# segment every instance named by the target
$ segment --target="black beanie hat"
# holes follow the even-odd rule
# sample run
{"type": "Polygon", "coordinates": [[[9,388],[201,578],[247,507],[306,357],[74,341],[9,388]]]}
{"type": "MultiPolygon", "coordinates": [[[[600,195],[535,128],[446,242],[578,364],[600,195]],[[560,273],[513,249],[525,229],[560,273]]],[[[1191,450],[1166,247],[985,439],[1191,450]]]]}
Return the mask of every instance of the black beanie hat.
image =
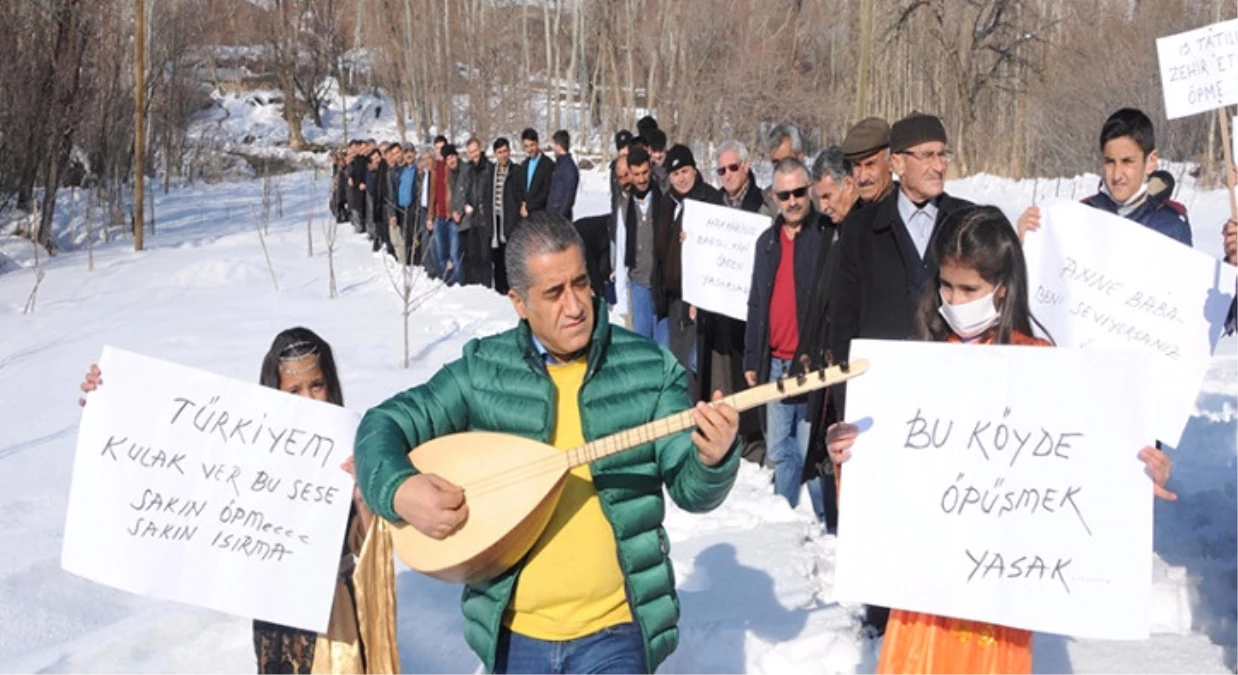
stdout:
{"type": "Polygon", "coordinates": [[[669,174],[685,166],[696,166],[693,154],[686,145],[676,144],[667,151],[664,163],[664,167],[669,174]]]}
{"type": "Polygon", "coordinates": [[[913,113],[892,124],[889,136],[890,151],[894,153],[902,152],[923,143],[938,141],[943,143],[947,143],[946,131],[941,120],[936,116],[918,113],[913,113]]]}

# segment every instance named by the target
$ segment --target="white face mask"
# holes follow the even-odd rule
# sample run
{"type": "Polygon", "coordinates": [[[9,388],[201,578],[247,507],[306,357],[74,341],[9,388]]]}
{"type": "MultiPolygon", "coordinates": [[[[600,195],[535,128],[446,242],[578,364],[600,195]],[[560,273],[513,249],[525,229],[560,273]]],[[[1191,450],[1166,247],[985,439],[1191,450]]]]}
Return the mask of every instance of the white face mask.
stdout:
{"type": "Polygon", "coordinates": [[[954,305],[948,304],[943,294],[939,291],[942,301],[939,309],[939,313],[954,332],[962,339],[969,339],[979,335],[996,323],[1000,316],[993,300],[998,287],[995,287],[993,291],[986,295],[970,302],[954,305]]]}

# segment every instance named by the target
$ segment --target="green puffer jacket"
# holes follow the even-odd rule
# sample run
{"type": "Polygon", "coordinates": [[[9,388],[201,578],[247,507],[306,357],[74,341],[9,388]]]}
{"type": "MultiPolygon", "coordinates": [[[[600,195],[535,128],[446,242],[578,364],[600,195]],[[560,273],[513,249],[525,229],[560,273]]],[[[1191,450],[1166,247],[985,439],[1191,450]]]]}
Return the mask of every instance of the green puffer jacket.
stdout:
{"type": "MultiPolygon", "coordinates": [[[[527,321],[513,330],[465,344],[462,359],[447,365],[424,384],[397,395],[367,412],[358,429],[355,453],[357,477],[364,499],[379,516],[399,523],[391,504],[398,485],[417,472],[407,458],[407,451],[434,437],[467,430],[504,432],[548,442],[553,424],[554,386],[533,343],[527,321]]],[[[629,603],[644,635],[647,663],[651,672],[677,648],[679,608],[664,521],[663,484],[679,508],[698,513],[715,509],[728,495],[738,471],[738,442],[719,465],[707,468],[700,461],[688,431],[593,462],[591,470],[603,511],[614,531],[629,603]]],[[[597,322],[588,352],[588,368],[579,395],[584,437],[589,441],[690,408],[685,371],[668,352],[649,340],[606,322],[606,304],[595,300],[597,322]]],[[[523,562],[493,580],[464,588],[465,639],[483,661],[488,672],[493,672],[502,617],[512,597],[523,562]]]]}

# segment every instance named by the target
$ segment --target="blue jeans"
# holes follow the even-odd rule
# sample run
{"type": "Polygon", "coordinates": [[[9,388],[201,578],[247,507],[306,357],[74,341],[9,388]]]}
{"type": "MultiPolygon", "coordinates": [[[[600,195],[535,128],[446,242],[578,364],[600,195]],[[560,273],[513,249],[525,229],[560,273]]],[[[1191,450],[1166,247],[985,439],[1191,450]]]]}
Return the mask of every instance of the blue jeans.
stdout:
{"type": "MultiPolygon", "coordinates": [[[[793,509],[797,507],[801,489],[801,479],[807,452],[811,427],[806,418],[806,403],[788,404],[778,401],[766,404],[767,425],[766,434],[767,453],[774,466],[774,492],[784,497],[793,509]]],[[[819,520],[824,520],[824,501],[820,480],[811,480],[807,483],[814,513],[819,520]]],[[[771,357],[770,382],[775,381],[790,368],[791,362],[771,357]]]]}
{"type": "Polygon", "coordinates": [[[460,249],[460,240],[458,227],[454,220],[447,218],[436,218],[434,222],[434,235],[435,247],[438,255],[439,269],[443,270],[443,277],[447,285],[453,285],[462,281],[462,265],[460,249]],[[448,260],[452,263],[452,268],[449,272],[446,268],[448,260]]]}
{"type": "Polygon", "coordinates": [[[586,637],[565,641],[544,641],[517,634],[503,627],[500,632],[494,673],[544,673],[548,674],[577,673],[648,673],[642,634],[638,624],[631,622],[609,627],[586,637]]]}
{"type": "Polygon", "coordinates": [[[656,341],[661,345],[669,347],[669,324],[666,319],[659,321],[656,316],[656,310],[651,289],[633,281],[629,287],[631,302],[634,332],[656,341]]]}

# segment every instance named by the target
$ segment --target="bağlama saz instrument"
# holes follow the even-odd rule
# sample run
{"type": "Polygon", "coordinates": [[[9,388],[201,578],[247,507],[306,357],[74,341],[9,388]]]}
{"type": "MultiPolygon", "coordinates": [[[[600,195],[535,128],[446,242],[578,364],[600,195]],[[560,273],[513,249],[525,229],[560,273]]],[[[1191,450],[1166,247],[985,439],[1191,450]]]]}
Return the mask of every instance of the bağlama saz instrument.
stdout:
{"type": "MultiPolygon", "coordinates": [[[[456,531],[440,541],[430,537],[405,522],[391,526],[394,552],[412,569],[445,581],[470,584],[492,579],[518,562],[534,545],[550,521],[571,469],[695,427],[691,409],[589,442],[567,451],[528,438],[493,432],[464,432],[443,436],[420,445],[408,454],[417,471],[436,475],[462,488],[470,515],[456,531]]],[[[869,364],[863,359],[811,371],[794,378],[786,378],[731,395],[711,404],[725,403],[740,411],[838,384],[866,371],[869,364]]]]}

